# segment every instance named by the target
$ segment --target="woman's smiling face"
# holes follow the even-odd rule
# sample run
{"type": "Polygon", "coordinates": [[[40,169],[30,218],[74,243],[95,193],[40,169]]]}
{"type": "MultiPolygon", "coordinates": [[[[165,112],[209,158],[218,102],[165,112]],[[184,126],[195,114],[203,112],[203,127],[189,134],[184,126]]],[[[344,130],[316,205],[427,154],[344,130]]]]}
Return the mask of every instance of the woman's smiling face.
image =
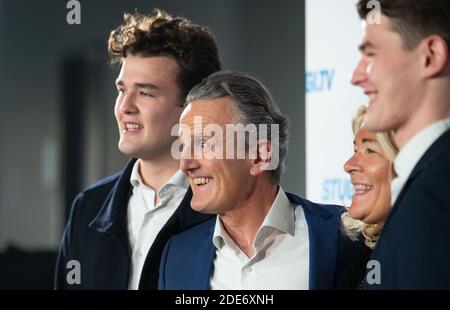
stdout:
{"type": "Polygon", "coordinates": [[[344,170],[350,175],[354,190],[351,206],[348,211],[351,217],[370,224],[380,224],[384,222],[390,210],[391,198],[391,162],[386,158],[382,148],[377,139],[376,134],[361,128],[356,134],[354,142],[354,153],[344,165],[344,170]]]}

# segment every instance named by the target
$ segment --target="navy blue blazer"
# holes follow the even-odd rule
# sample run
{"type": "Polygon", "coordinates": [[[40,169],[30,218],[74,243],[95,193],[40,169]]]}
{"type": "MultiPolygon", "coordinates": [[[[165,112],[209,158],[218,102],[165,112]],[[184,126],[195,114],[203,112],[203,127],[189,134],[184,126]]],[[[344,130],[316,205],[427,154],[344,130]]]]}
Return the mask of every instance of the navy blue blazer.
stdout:
{"type": "Polygon", "coordinates": [[[369,289],[450,289],[450,130],[448,130],[433,143],[418,162],[399,195],[387,219],[379,240],[371,258],[378,261],[381,269],[380,278],[381,284],[364,284],[369,289]]]}
{"type": "MultiPolygon", "coordinates": [[[[136,160],[132,159],[127,165],[123,171],[100,181],[81,192],[73,202],[69,219],[64,232],[58,256],[55,275],[55,289],[127,289],[129,280],[131,260],[131,254],[127,226],[127,206],[132,190],[130,179],[132,168],[136,160]],[[73,266],[66,264],[71,260],[76,260],[80,263],[81,275],[81,284],[68,284],[66,280],[69,271],[75,270],[73,266]]],[[[189,208],[192,195],[191,189],[189,189],[179,207],[164,226],[157,236],[147,255],[139,285],[139,289],[157,289],[160,258],[165,244],[171,236],[206,220],[212,216],[198,213],[189,208]]]]}
{"type": "MultiPolygon", "coordinates": [[[[343,207],[332,205],[324,205],[316,204],[292,194],[287,193],[289,200],[294,203],[301,206],[304,210],[309,232],[310,262],[309,283],[310,289],[332,289],[335,285],[346,266],[363,250],[363,244],[353,242],[341,234],[340,227],[340,216],[343,211],[343,207]]],[[[210,288],[210,281],[213,271],[216,250],[212,241],[216,219],[215,217],[205,222],[171,238],[164,249],[160,266],[159,289],[178,290],[205,290],[210,288]]]]}

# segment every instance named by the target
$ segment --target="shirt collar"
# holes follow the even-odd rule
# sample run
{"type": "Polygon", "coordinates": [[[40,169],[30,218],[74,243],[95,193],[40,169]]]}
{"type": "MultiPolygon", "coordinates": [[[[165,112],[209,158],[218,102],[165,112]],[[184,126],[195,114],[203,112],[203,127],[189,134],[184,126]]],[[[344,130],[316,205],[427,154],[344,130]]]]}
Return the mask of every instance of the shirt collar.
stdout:
{"type": "Polygon", "coordinates": [[[132,170],[130,178],[130,182],[134,188],[135,187],[136,187],[142,184],[143,184],[142,179],[139,172],[140,162],[139,158],[134,164],[132,170]]]}
{"type": "Polygon", "coordinates": [[[450,128],[450,118],[448,118],[434,123],[425,128],[412,138],[399,152],[394,161],[394,168],[399,179],[407,179],[420,159],[425,153],[428,148],[446,131],[450,128]]]}
{"type": "MultiPolygon", "coordinates": [[[[264,231],[269,233],[275,229],[294,236],[295,230],[295,225],[294,208],[291,207],[291,203],[283,190],[280,186],[276,197],[270,209],[256,235],[254,244],[255,248],[258,244],[262,243],[267,235],[264,231]]],[[[228,235],[223,227],[219,216],[217,216],[213,237],[213,243],[218,250],[226,244],[229,246],[234,243],[230,236],[228,235]]]]}
{"type": "MultiPolygon", "coordinates": [[[[186,189],[189,187],[189,183],[187,179],[181,170],[177,170],[174,175],[172,175],[170,179],[162,186],[159,192],[164,192],[163,189],[167,187],[174,186],[186,189]]],[[[142,180],[139,170],[140,163],[140,159],[138,159],[134,164],[132,170],[130,178],[130,182],[134,188],[141,185],[145,186],[145,185],[142,180]]]]}
{"type": "Polygon", "coordinates": [[[186,189],[189,187],[189,183],[187,178],[181,170],[177,170],[175,174],[169,179],[163,187],[165,187],[169,185],[172,185],[177,187],[181,187],[185,189],[186,189]]]}
{"type": "Polygon", "coordinates": [[[221,221],[219,216],[216,216],[216,222],[214,231],[213,236],[213,242],[214,246],[218,249],[222,248],[225,244],[225,243],[229,245],[230,243],[234,243],[226,232],[222,225],[221,221]]]}

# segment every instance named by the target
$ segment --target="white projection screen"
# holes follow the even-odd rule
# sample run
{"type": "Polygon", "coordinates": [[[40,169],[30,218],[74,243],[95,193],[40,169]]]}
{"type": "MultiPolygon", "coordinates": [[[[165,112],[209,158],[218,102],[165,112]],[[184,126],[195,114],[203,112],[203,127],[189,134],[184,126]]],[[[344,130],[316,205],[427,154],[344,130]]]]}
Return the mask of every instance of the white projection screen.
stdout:
{"type": "Polygon", "coordinates": [[[306,0],[306,158],[306,192],[308,199],[317,202],[349,205],[352,194],[350,179],[343,169],[343,165],[353,151],[353,136],[351,128],[351,120],[359,106],[365,104],[367,100],[360,89],[350,84],[351,73],[359,58],[358,46],[362,35],[361,23],[356,11],[356,0],[306,0]]]}

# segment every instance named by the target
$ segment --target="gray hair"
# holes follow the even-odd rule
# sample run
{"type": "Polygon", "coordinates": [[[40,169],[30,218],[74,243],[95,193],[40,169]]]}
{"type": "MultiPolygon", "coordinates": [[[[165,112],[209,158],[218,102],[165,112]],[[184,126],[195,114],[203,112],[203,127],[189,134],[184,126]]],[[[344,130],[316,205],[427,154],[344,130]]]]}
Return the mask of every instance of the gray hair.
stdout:
{"type": "Polygon", "coordinates": [[[279,184],[281,177],[284,173],[285,169],[285,160],[288,148],[288,133],[289,119],[281,113],[272,96],[265,86],[251,74],[247,73],[228,71],[220,71],[210,75],[199,84],[192,88],[187,97],[185,106],[196,100],[213,99],[229,97],[233,100],[234,104],[236,118],[245,125],[252,124],[257,126],[265,123],[268,127],[267,139],[271,140],[272,134],[272,125],[277,124],[279,127],[279,164],[275,169],[271,171],[272,178],[275,184],[279,184]]]}

